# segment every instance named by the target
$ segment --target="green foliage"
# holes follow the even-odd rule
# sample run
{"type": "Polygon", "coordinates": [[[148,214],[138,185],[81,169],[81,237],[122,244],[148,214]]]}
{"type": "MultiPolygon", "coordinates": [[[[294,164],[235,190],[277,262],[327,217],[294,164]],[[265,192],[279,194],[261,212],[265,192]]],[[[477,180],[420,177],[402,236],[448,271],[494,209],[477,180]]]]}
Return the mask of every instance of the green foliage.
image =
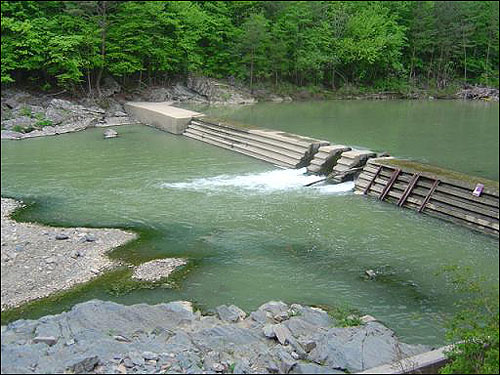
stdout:
{"type": "Polygon", "coordinates": [[[23,133],[25,132],[25,128],[23,126],[19,125],[16,125],[12,127],[12,131],[17,132],[23,133]]]}
{"type": "Polygon", "coordinates": [[[231,77],[248,81],[252,86],[260,82],[271,82],[277,87],[291,83],[302,86],[324,86],[335,88],[352,85],[375,86],[383,90],[406,90],[405,83],[443,89],[453,81],[498,85],[499,47],[499,32],[498,1],[439,2],[431,1],[416,2],[301,1],[280,2],[260,1],[182,1],[106,1],[2,1],[1,50],[2,62],[1,73],[2,85],[21,80],[33,80],[45,88],[59,86],[68,89],[84,88],[91,93],[106,75],[121,77],[122,82],[135,84],[165,82],[174,77],[198,74],[222,78],[231,77]]]}
{"type": "Polygon", "coordinates": [[[318,305],[317,307],[322,309],[326,311],[330,317],[334,320],[334,327],[345,327],[358,326],[362,324],[360,317],[359,311],[355,309],[345,306],[335,306],[335,307],[324,305],[318,305]]]}
{"type": "Polygon", "coordinates": [[[51,120],[42,118],[43,119],[39,119],[35,124],[35,127],[40,128],[47,126],[52,126],[53,124],[53,122],[51,120]]]}
{"type": "Polygon", "coordinates": [[[22,116],[32,117],[32,112],[30,107],[21,107],[20,111],[19,109],[19,114],[22,116]]]}
{"type": "Polygon", "coordinates": [[[456,287],[459,298],[458,306],[460,310],[451,321],[449,325],[447,336],[450,341],[457,343],[452,351],[447,354],[451,362],[442,368],[440,372],[444,374],[499,374],[499,295],[498,288],[492,290],[484,286],[484,280],[476,280],[468,269],[463,270],[455,266],[446,269],[452,283],[456,287]]]}

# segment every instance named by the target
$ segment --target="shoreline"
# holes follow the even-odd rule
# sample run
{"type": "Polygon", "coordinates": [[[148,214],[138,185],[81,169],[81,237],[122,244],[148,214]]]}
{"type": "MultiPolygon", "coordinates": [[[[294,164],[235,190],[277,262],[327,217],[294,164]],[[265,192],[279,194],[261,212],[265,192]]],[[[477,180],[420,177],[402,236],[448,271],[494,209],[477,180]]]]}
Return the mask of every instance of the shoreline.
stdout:
{"type": "Polygon", "coordinates": [[[498,88],[474,86],[461,88],[457,86],[447,90],[417,89],[407,92],[376,90],[372,88],[354,88],[331,90],[321,87],[298,87],[281,89],[265,86],[255,89],[252,93],[245,85],[227,84],[223,81],[204,77],[200,77],[187,82],[181,82],[168,86],[150,86],[138,91],[127,91],[115,82],[117,86],[110,95],[103,97],[78,97],[68,93],[56,99],[57,94],[49,94],[32,87],[17,86],[7,87],[2,91],[1,119],[2,125],[1,138],[16,140],[76,132],[90,128],[102,128],[138,123],[125,112],[123,105],[129,101],[163,102],[168,101],[175,105],[192,104],[221,106],[250,105],[262,102],[282,103],[291,102],[338,100],[454,100],[492,102],[498,103],[498,88]]]}
{"type": "Polygon", "coordinates": [[[137,234],[119,229],[105,228],[61,227],[53,227],[36,223],[26,223],[14,221],[11,216],[14,212],[24,206],[22,201],[1,197],[1,308],[2,312],[69,289],[78,285],[89,281],[120,265],[120,262],[111,259],[106,255],[111,251],[137,238],[137,234]]]}

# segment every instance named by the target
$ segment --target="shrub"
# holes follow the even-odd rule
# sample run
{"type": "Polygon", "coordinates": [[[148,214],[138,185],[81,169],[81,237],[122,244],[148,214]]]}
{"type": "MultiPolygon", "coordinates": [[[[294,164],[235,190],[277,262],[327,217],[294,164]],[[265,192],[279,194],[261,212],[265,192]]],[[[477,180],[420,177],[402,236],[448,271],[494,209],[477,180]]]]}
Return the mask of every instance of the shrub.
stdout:
{"type": "Polygon", "coordinates": [[[20,115],[30,117],[32,117],[32,112],[30,107],[24,106],[19,111],[20,115]]]}
{"type": "Polygon", "coordinates": [[[439,371],[443,374],[499,374],[499,290],[486,290],[480,281],[474,279],[468,269],[462,270],[458,267],[448,267],[446,271],[451,275],[452,281],[459,293],[464,295],[457,304],[460,310],[448,324],[447,338],[453,342],[457,343],[451,351],[446,354],[451,361],[439,371]]]}
{"type": "Polygon", "coordinates": [[[45,119],[41,119],[36,122],[35,127],[41,128],[47,126],[52,126],[53,124],[53,122],[51,120],[47,119],[43,118],[45,119]]]}

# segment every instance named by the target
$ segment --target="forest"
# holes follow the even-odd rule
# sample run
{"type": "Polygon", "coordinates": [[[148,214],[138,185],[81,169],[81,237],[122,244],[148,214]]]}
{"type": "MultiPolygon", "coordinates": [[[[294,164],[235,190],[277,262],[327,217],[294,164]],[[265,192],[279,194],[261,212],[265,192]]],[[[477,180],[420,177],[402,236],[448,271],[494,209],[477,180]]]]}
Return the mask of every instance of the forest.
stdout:
{"type": "Polygon", "coordinates": [[[499,87],[499,2],[491,1],[263,1],[1,1],[1,80],[3,86],[15,83],[28,83],[46,90],[57,87],[99,95],[102,79],[109,75],[125,86],[164,84],[191,74],[243,82],[251,88],[259,84],[305,86],[312,85],[334,90],[344,87],[371,87],[382,90],[401,90],[412,87],[441,89],[453,84],[476,84],[499,87]]]}

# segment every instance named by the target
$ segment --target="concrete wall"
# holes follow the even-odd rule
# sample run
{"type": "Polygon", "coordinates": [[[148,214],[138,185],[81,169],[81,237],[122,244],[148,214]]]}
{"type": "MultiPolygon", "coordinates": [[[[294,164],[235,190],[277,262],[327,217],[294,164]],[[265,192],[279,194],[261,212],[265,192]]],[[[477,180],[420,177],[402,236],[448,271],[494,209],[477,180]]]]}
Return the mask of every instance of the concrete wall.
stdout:
{"type": "Polygon", "coordinates": [[[129,115],[139,121],[146,124],[174,134],[182,134],[187,127],[193,117],[200,117],[204,114],[171,106],[169,102],[160,102],[156,103],[148,102],[127,102],[124,106],[129,115]]]}

